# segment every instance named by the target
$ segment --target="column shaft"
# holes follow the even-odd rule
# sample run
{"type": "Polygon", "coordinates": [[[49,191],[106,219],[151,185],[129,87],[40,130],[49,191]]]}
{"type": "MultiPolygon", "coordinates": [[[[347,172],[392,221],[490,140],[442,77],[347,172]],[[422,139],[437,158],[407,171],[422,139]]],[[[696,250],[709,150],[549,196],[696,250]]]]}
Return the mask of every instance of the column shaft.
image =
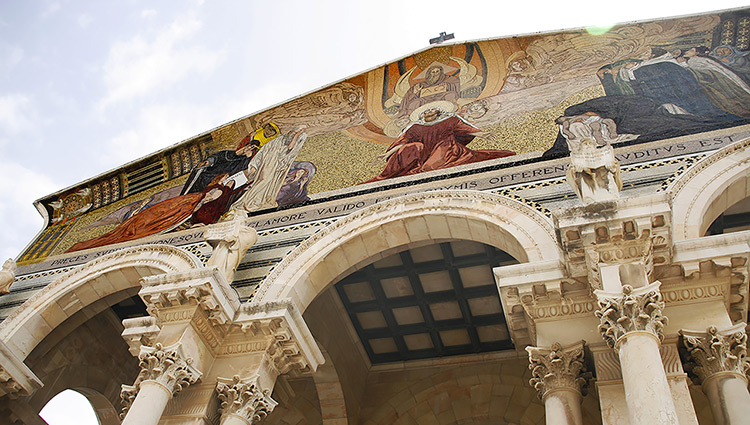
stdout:
{"type": "Polygon", "coordinates": [[[622,370],[623,382],[631,425],[677,425],[678,421],[676,411],[659,350],[659,340],[653,333],[646,331],[633,331],[627,333],[620,338],[617,349],[622,370]]]}
{"type": "Polygon", "coordinates": [[[132,405],[128,411],[121,425],[157,425],[168,402],[172,396],[172,392],[162,384],[151,380],[147,380],[140,383],[140,389],[132,405]]]}
{"type": "Polygon", "coordinates": [[[579,391],[560,389],[548,392],[545,396],[545,421],[546,425],[583,425],[582,419],[581,404],[582,398],[579,391]]]}
{"type": "Polygon", "coordinates": [[[747,423],[750,419],[750,394],[747,388],[747,382],[741,377],[734,373],[728,372],[722,373],[720,372],[712,376],[704,382],[702,387],[709,400],[711,409],[716,425],[737,425],[747,423]]]}
{"type": "Polygon", "coordinates": [[[235,414],[226,414],[221,416],[221,425],[252,425],[252,423],[247,419],[239,415],[235,414]]]}

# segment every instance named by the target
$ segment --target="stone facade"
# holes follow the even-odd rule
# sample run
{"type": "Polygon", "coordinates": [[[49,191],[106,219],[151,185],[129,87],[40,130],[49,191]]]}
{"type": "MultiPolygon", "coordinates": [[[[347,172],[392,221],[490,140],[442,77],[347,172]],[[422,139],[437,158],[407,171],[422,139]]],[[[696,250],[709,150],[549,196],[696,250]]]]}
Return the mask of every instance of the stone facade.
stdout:
{"type": "MultiPolygon", "coordinates": [[[[50,256],[39,262],[4,266],[2,278],[10,292],[0,298],[0,418],[11,424],[42,424],[37,412],[60,391],[71,387],[88,397],[103,425],[246,424],[407,425],[520,424],[741,424],[750,416],[746,327],[750,286],[750,222],[714,232],[717,219],[750,217],[750,126],[743,125],[619,146],[610,132],[603,155],[581,128],[565,136],[574,158],[530,154],[515,162],[500,158],[488,166],[471,164],[394,179],[395,183],[336,191],[288,209],[263,210],[247,219],[237,213],[207,227],[187,228],[100,248],[50,256]]],[[[564,132],[586,120],[569,116],[564,132]]]]}

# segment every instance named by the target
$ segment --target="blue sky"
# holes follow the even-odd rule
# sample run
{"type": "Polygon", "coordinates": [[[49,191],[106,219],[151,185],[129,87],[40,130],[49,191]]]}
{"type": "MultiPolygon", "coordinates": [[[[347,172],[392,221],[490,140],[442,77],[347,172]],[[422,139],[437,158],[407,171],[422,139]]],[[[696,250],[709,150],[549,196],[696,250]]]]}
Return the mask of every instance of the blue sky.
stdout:
{"type": "Polygon", "coordinates": [[[42,227],[42,219],[31,204],[39,198],[230,121],[420,49],[441,31],[454,32],[458,41],[674,16],[743,6],[743,1],[717,0],[710,2],[658,2],[642,0],[606,3],[586,1],[487,2],[382,0],[365,2],[343,1],[157,1],[130,0],[102,2],[98,1],[33,0],[0,2],[0,224],[0,260],[17,255],[42,227]]]}

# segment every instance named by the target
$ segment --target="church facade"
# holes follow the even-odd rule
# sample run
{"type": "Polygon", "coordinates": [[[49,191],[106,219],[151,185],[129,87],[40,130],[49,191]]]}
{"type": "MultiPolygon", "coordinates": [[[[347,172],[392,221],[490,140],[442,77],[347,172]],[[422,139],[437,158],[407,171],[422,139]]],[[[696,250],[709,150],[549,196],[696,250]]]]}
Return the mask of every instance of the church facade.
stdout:
{"type": "Polygon", "coordinates": [[[453,425],[464,424],[742,424],[750,415],[746,356],[750,260],[750,8],[616,26],[603,33],[579,30],[434,46],[252,115],[245,117],[36,201],[46,225],[17,258],[7,261],[0,272],[0,417],[8,424],[44,424],[37,412],[58,393],[70,388],[88,397],[102,425],[383,424],[453,425]]]}

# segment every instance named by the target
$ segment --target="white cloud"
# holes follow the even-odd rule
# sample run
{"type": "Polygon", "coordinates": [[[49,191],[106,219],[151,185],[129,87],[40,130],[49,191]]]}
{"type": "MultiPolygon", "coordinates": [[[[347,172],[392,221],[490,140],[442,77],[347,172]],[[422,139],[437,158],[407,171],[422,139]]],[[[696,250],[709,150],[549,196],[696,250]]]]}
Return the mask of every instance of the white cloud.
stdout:
{"type": "Polygon", "coordinates": [[[146,18],[151,18],[156,16],[157,15],[157,11],[154,9],[145,9],[141,11],[141,17],[146,18]]]}
{"type": "Polygon", "coordinates": [[[114,167],[150,154],[160,149],[193,137],[231,121],[256,112],[280,101],[279,93],[293,93],[292,85],[285,83],[278,85],[265,85],[253,91],[230,97],[220,97],[211,102],[198,105],[181,102],[167,102],[142,108],[139,113],[136,124],[129,129],[109,139],[104,150],[108,155],[102,158],[103,166],[114,167]]]}
{"type": "Polygon", "coordinates": [[[103,79],[107,89],[107,95],[99,103],[99,107],[103,109],[113,104],[133,99],[173,85],[193,73],[208,74],[219,64],[223,57],[223,51],[213,51],[202,45],[191,44],[190,40],[203,25],[196,18],[188,17],[174,22],[150,40],[137,36],[128,41],[115,43],[111,48],[103,68],[103,79]]]}
{"type": "Polygon", "coordinates": [[[0,96],[0,132],[2,133],[14,135],[31,128],[36,114],[31,101],[27,95],[21,94],[9,94],[0,96]]]}
{"type": "Polygon", "coordinates": [[[3,227],[2,238],[2,244],[0,244],[0,261],[10,257],[15,258],[41,229],[43,225],[43,220],[33,206],[33,202],[41,194],[51,193],[59,186],[49,177],[31,170],[17,163],[1,159],[5,156],[0,154],[0,222],[8,224],[3,227]]]}
{"type": "Polygon", "coordinates": [[[77,17],[77,23],[81,28],[85,29],[93,22],[93,18],[90,15],[86,14],[82,14],[77,17]]]}

